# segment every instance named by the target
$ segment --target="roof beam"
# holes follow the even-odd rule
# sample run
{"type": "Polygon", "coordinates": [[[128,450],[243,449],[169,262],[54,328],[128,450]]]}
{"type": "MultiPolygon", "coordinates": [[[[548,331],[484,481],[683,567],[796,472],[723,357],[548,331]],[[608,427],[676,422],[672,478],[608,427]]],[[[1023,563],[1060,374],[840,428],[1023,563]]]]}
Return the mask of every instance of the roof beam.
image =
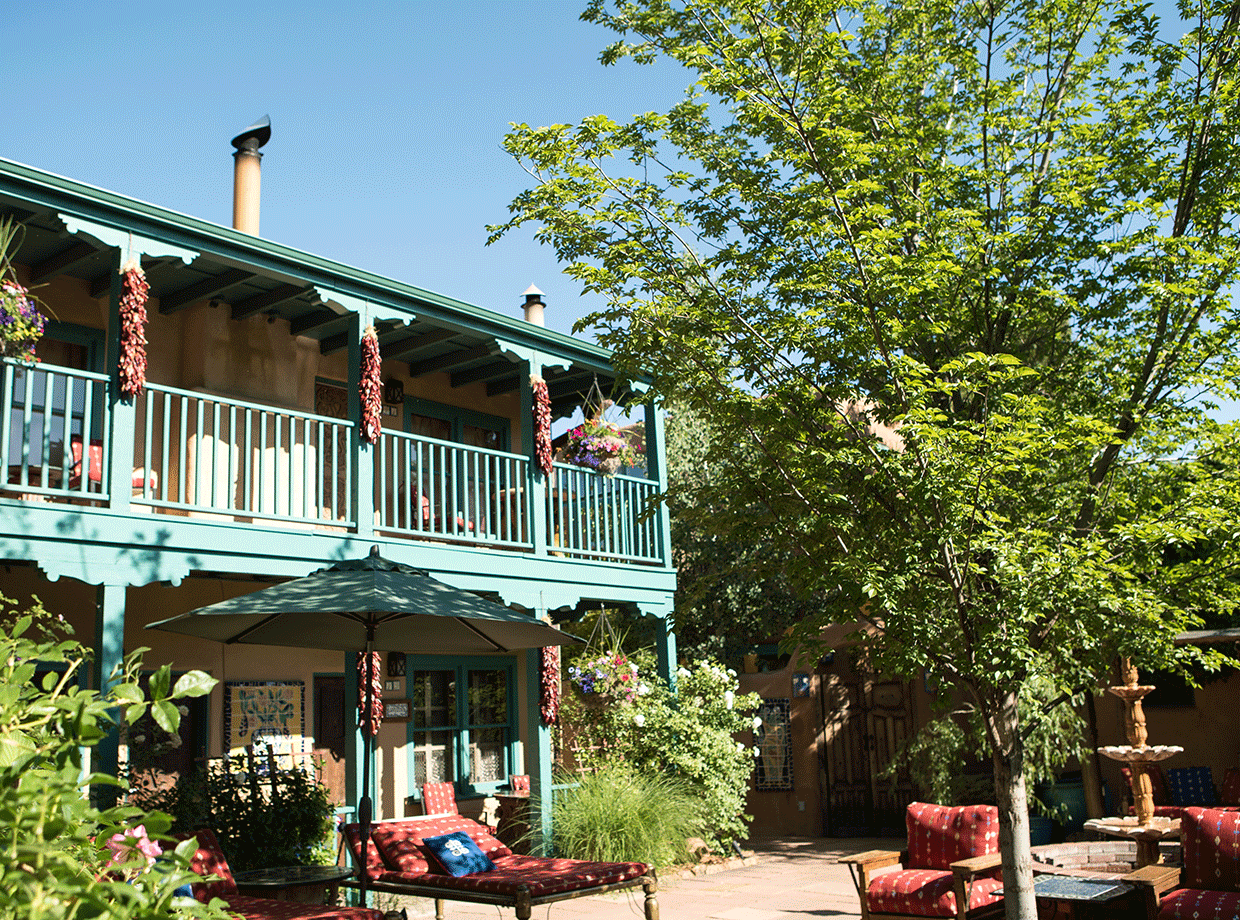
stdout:
{"type": "Polygon", "coordinates": [[[309,292],[313,288],[289,284],[285,284],[276,288],[235,303],[231,307],[231,315],[233,320],[241,320],[270,309],[309,292]]]}
{"type": "Polygon", "coordinates": [[[489,363],[471,370],[453,373],[450,378],[450,385],[454,388],[484,380],[489,380],[504,375],[511,375],[512,363],[505,361],[501,363],[489,363]]]}
{"type": "Polygon", "coordinates": [[[498,379],[488,382],[486,390],[488,396],[493,396],[505,394],[516,390],[520,384],[520,375],[498,379]]]}
{"type": "Polygon", "coordinates": [[[319,345],[321,354],[327,356],[348,346],[349,335],[347,331],[321,339],[319,345]]]}
{"type": "Polygon", "coordinates": [[[449,329],[437,329],[429,332],[385,342],[381,339],[381,352],[384,360],[403,360],[420,350],[453,338],[458,335],[457,331],[449,329]]]}
{"type": "Polygon", "coordinates": [[[491,357],[493,353],[493,347],[489,345],[482,345],[472,348],[455,351],[424,361],[410,364],[410,375],[416,377],[438,371],[450,371],[454,368],[485,358],[491,357]]]}
{"type": "Polygon", "coordinates": [[[231,269],[218,275],[212,276],[161,297],[159,311],[163,314],[169,314],[180,310],[196,302],[211,298],[227,290],[237,286],[256,276],[252,273],[241,269],[231,269]]]}
{"type": "Polygon", "coordinates": [[[290,323],[290,333],[294,335],[306,335],[342,320],[347,319],[347,315],[343,315],[328,311],[310,313],[299,317],[290,323]]]}
{"type": "Polygon", "coordinates": [[[549,397],[553,400],[569,396],[580,397],[587,393],[593,380],[591,375],[581,375],[568,378],[559,378],[548,382],[549,397]]]}
{"type": "Polygon", "coordinates": [[[80,241],[48,259],[31,266],[30,279],[32,283],[42,283],[67,272],[96,255],[101,251],[91,244],[84,241],[80,241]]]}

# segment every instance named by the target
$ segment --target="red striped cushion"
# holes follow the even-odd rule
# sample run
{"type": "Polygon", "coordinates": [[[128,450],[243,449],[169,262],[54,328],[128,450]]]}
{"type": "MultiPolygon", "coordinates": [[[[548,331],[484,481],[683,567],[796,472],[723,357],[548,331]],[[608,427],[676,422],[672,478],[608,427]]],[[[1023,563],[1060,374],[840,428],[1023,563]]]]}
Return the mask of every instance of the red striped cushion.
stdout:
{"type": "MultiPolygon", "coordinates": [[[[872,880],[867,891],[867,904],[869,912],[931,917],[953,917],[957,915],[956,900],[953,888],[953,874],[950,870],[914,869],[881,874],[872,880]]],[[[994,890],[1001,887],[1002,881],[991,878],[980,878],[974,880],[969,892],[969,909],[973,910],[1003,900],[993,895],[994,890]]]]}
{"type": "MultiPolygon", "coordinates": [[[[371,826],[372,842],[377,847],[383,862],[381,866],[367,865],[372,878],[387,870],[394,870],[407,874],[419,875],[430,871],[430,855],[423,846],[423,839],[459,831],[467,833],[490,859],[511,855],[512,851],[494,837],[484,825],[459,815],[446,815],[423,820],[381,823],[371,826]]],[[[351,842],[354,853],[358,852],[359,843],[351,842]]],[[[350,824],[346,829],[346,833],[355,826],[350,824]]]]}
{"type": "Polygon", "coordinates": [[[638,863],[609,863],[514,855],[510,854],[494,860],[497,868],[485,873],[456,877],[432,872],[419,875],[388,873],[382,878],[386,881],[403,881],[432,886],[446,890],[468,890],[513,896],[524,885],[533,897],[587,889],[638,879],[647,873],[648,866],[638,863]]]}
{"type": "Polygon", "coordinates": [[[1194,889],[1179,889],[1161,899],[1158,920],[1232,920],[1240,916],[1240,892],[1230,892],[1194,889]]]}

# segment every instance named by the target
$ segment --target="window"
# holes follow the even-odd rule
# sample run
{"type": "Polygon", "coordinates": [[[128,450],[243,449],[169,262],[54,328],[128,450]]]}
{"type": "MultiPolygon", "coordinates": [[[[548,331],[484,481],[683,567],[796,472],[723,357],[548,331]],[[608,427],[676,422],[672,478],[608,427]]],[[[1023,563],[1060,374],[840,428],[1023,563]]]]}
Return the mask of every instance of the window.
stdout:
{"type": "Polygon", "coordinates": [[[461,795],[491,793],[508,780],[514,739],[513,686],[513,665],[507,660],[467,659],[449,668],[431,663],[431,659],[414,659],[408,678],[411,706],[408,741],[411,752],[412,786],[415,796],[420,797],[422,783],[451,781],[461,795]]]}

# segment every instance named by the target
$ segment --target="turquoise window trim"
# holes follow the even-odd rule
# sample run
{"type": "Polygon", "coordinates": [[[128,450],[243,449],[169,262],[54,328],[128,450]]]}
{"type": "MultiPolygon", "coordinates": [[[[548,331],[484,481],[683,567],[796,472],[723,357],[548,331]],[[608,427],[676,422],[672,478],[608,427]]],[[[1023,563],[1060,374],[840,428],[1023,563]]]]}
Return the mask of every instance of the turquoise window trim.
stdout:
{"type": "Polygon", "coordinates": [[[44,337],[54,340],[86,347],[88,356],[86,370],[96,373],[103,373],[106,341],[106,330],[50,319],[44,329],[44,337]]]}
{"type": "Polygon", "coordinates": [[[451,731],[454,741],[454,757],[459,769],[454,784],[458,799],[475,798],[497,793],[507,785],[507,776],[515,763],[518,734],[516,699],[516,660],[510,656],[440,656],[410,655],[406,663],[406,694],[411,693],[414,673],[422,670],[455,672],[456,692],[456,723],[452,726],[430,726],[416,727],[413,718],[407,723],[406,742],[410,755],[407,762],[407,783],[411,798],[421,802],[423,792],[416,780],[416,758],[413,752],[415,733],[419,731],[451,731]],[[507,704],[506,723],[501,726],[486,725],[481,728],[501,727],[506,729],[508,739],[504,749],[505,766],[496,782],[473,783],[470,776],[467,673],[476,670],[504,671],[507,683],[506,700],[507,704]]]}
{"type": "Polygon", "coordinates": [[[406,397],[404,404],[405,410],[403,423],[406,433],[412,429],[412,415],[416,414],[448,422],[452,425],[451,440],[462,443],[463,426],[468,425],[499,432],[501,443],[498,449],[510,452],[511,436],[511,420],[476,410],[449,405],[418,397],[406,397]]]}

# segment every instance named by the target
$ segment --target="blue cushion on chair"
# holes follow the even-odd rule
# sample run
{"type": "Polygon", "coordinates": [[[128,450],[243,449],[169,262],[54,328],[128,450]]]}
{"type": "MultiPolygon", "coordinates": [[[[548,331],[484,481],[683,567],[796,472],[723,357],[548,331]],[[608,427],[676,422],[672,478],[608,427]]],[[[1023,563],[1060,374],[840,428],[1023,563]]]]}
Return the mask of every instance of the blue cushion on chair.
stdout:
{"type": "Polygon", "coordinates": [[[469,835],[460,831],[438,836],[425,838],[422,843],[450,876],[457,877],[494,870],[496,866],[482,851],[469,835]]]}
{"type": "Polygon", "coordinates": [[[1210,767],[1190,767],[1170,769],[1166,771],[1167,782],[1173,805],[1180,806],[1197,806],[1208,807],[1216,804],[1216,797],[1210,767]]]}

